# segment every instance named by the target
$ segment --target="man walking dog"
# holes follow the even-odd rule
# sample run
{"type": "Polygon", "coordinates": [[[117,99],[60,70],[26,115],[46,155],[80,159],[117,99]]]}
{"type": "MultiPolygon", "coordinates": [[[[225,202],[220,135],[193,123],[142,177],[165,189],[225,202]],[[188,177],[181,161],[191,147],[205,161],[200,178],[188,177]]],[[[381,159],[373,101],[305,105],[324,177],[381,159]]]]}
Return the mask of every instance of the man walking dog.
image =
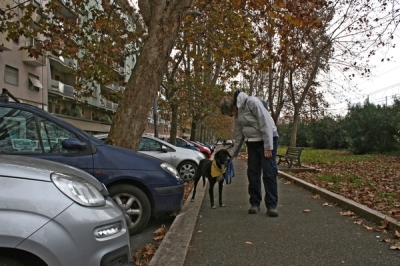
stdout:
{"type": "Polygon", "coordinates": [[[247,172],[249,184],[248,191],[250,197],[249,201],[251,206],[247,213],[251,214],[255,214],[259,212],[262,199],[261,178],[262,171],[262,178],[266,194],[264,199],[267,209],[267,215],[271,217],[278,217],[277,209],[276,211],[278,200],[277,175],[278,173],[276,161],[276,155],[279,137],[272,117],[259,98],[251,96],[237,90],[233,97],[224,97],[221,101],[220,105],[221,113],[234,118],[234,132],[235,144],[231,153],[232,158],[237,156],[244,140],[248,148],[248,167],[247,172]]]}

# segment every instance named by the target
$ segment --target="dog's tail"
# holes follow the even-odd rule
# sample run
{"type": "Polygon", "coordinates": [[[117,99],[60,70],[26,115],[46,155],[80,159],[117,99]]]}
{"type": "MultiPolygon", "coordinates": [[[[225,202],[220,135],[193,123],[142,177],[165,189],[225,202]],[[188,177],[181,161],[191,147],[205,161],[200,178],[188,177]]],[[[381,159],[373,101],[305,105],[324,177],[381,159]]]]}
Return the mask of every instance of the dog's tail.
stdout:
{"type": "Polygon", "coordinates": [[[203,188],[205,185],[205,176],[203,174],[202,178],[203,180],[203,188]]]}

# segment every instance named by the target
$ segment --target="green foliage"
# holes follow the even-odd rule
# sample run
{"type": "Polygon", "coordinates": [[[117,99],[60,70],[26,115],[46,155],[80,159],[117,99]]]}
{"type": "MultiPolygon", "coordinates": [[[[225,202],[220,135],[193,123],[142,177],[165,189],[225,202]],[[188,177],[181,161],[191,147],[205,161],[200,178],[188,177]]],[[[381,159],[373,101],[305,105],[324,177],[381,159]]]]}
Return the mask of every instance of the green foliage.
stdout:
{"type": "MultiPolygon", "coordinates": [[[[309,124],[300,123],[297,138],[297,146],[307,147],[309,146],[318,149],[336,149],[340,150],[347,149],[353,154],[360,155],[370,153],[385,153],[400,154],[400,101],[396,99],[392,106],[377,106],[373,104],[367,103],[363,105],[358,104],[350,107],[349,113],[343,118],[337,118],[325,117],[313,123],[309,124]]],[[[290,142],[290,134],[292,127],[291,123],[286,125],[278,125],[278,131],[280,136],[279,143],[280,146],[289,146],[290,142]]],[[[307,153],[303,151],[303,156],[307,153]]]]}
{"type": "MultiPolygon", "coordinates": [[[[290,144],[291,132],[293,127],[293,123],[291,122],[288,124],[283,124],[277,125],[277,128],[279,136],[279,145],[282,146],[289,146],[290,144]]],[[[309,142],[310,138],[308,130],[308,125],[302,122],[301,121],[298,127],[297,136],[296,146],[301,147],[309,147],[309,142]]]]}
{"type": "Polygon", "coordinates": [[[396,101],[394,105],[390,107],[382,107],[367,102],[362,106],[359,104],[350,107],[350,109],[344,121],[344,127],[350,151],[355,154],[361,154],[377,152],[377,153],[390,152],[400,149],[400,145],[399,141],[400,133],[399,121],[400,117],[399,111],[400,102],[396,101]]]}
{"type": "Polygon", "coordinates": [[[311,147],[318,149],[342,149],[347,148],[347,144],[345,140],[345,133],[341,126],[341,120],[338,121],[330,117],[324,117],[316,123],[313,123],[309,125],[310,138],[309,142],[311,147]]]}
{"type": "Polygon", "coordinates": [[[277,130],[279,134],[279,146],[289,146],[290,144],[290,134],[292,126],[292,124],[278,124],[277,126],[277,130]]]}

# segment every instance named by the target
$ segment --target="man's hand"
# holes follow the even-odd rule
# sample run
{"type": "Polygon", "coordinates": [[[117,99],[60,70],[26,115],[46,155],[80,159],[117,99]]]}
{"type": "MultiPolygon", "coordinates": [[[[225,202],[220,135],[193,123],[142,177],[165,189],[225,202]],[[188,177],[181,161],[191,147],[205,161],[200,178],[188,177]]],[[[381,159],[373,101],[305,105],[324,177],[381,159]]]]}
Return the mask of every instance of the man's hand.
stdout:
{"type": "Polygon", "coordinates": [[[272,151],[270,150],[265,150],[264,152],[264,156],[267,158],[271,158],[272,156],[272,151]]]}

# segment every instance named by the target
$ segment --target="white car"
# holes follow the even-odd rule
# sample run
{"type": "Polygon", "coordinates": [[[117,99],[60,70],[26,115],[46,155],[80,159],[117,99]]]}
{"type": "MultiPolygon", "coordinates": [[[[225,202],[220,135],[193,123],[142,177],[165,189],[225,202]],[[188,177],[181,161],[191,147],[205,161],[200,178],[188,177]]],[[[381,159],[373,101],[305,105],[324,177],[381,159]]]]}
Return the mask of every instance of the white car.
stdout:
{"type": "MultiPolygon", "coordinates": [[[[205,158],[201,152],[189,149],[178,147],[172,144],[157,138],[147,135],[143,135],[138,148],[138,152],[141,153],[146,154],[164,161],[175,167],[178,171],[181,178],[186,182],[191,181],[194,177],[196,173],[200,160],[205,158]]],[[[93,136],[97,138],[104,141],[108,136],[108,134],[99,134],[93,136]]]]}

